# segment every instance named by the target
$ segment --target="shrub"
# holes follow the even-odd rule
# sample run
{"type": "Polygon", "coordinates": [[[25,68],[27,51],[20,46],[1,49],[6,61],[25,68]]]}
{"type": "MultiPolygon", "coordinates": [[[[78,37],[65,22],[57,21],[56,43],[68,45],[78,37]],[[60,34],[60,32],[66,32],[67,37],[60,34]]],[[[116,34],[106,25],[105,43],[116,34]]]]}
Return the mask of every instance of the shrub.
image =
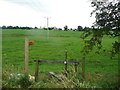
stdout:
{"type": "Polygon", "coordinates": [[[10,74],[10,77],[9,75],[8,80],[3,82],[4,86],[3,84],[4,87],[13,88],[28,88],[34,81],[34,79],[30,77],[33,77],[31,75],[23,74],[18,74],[12,73],[14,74],[10,74]]]}
{"type": "Polygon", "coordinates": [[[32,83],[32,81],[30,80],[28,75],[24,75],[19,79],[18,84],[23,88],[28,88],[32,83]]]}

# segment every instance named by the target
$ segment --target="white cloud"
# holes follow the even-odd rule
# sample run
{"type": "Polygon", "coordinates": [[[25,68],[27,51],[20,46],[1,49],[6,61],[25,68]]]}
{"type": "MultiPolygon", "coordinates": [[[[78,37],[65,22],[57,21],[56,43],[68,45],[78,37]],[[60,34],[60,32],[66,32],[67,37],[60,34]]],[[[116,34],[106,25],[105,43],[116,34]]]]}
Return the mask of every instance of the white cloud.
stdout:
{"type": "Polygon", "coordinates": [[[40,26],[40,25],[42,22],[41,23],[42,19],[40,18],[45,16],[41,13],[38,13],[29,8],[20,6],[12,3],[4,2],[0,2],[1,3],[0,8],[1,13],[0,16],[0,21],[1,19],[0,25],[13,25],[17,26],[15,25],[22,26],[40,26]]]}
{"type": "Polygon", "coordinates": [[[42,27],[46,26],[46,19],[45,21],[44,17],[51,17],[51,19],[49,21],[49,26],[64,27],[64,25],[68,25],[69,28],[75,28],[79,25],[83,26],[91,26],[95,19],[90,17],[90,14],[92,10],[92,8],[90,8],[90,3],[87,2],[87,0],[6,0],[2,1],[2,0],[0,2],[0,12],[1,10],[0,21],[1,19],[0,25],[10,25],[27,26],[35,26],[39,27],[42,26],[42,27]]]}

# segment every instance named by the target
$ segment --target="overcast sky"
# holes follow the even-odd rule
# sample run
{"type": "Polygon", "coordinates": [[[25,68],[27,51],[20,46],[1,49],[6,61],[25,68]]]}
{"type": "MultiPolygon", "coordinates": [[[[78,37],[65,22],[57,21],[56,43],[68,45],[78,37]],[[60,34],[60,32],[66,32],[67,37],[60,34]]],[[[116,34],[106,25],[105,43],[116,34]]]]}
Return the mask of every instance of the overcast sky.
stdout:
{"type": "Polygon", "coordinates": [[[90,17],[90,14],[93,8],[91,7],[90,6],[90,1],[88,0],[0,0],[0,26],[4,25],[21,26],[27,26],[36,27],[34,26],[41,27],[46,27],[46,19],[43,17],[50,17],[49,22],[49,26],[52,27],[54,26],[62,28],[66,25],[68,25],[68,28],[77,28],[78,25],[85,27],[86,26],[90,27],[95,20],[94,16],[92,17],[90,17]]]}

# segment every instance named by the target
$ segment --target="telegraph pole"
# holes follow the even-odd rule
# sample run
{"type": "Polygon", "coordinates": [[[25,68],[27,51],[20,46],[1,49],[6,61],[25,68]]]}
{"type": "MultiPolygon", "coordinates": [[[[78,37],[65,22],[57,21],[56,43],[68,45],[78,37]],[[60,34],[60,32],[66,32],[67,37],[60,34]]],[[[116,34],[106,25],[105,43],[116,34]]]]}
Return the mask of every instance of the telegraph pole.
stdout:
{"type": "Polygon", "coordinates": [[[49,19],[52,17],[45,17],[43,18],[47,19],[47,24],[48,36],[48,40],[49,38],[49,28],[48,30],[49,24],[49,19]]]}
{"type": "Polygon", "coordinates": [[[47,28],[48,30],[49,23],[49,19],[52,17],[45,17],[43,18],[47,19],[47,28]]]}

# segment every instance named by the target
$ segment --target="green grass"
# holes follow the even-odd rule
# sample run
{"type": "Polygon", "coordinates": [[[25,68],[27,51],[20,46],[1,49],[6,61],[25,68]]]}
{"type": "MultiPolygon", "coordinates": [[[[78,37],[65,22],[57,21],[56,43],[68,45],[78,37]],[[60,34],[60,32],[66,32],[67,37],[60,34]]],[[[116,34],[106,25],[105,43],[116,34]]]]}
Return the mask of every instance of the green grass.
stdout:
{"type": "MultiPolygon", "coordinates": [[[[24,71],[24,39],[26,35],[28,37],[30,41],[34,41],[35,43],[35,45],[31,46],[29,46],[29,73],[33,75],[34,75],[35,69],[35,64],[34,60],[40,60],[38,59],[45,60],[53,60],[64,61],[64,55],[65,47],[68,51],[68,61],[79,61],[80,63],[79,68],[79,72],[81,72],[81,60],[83,55],[79,52],[83,49],[84,43],[80,36],[82,33],[83,32],[71,31],[56,31],[38,30],[3,30],[2,35],[3,35],[2,42],[2,56],[3,72],[10,69],[11,67],[11,73],[19,73],[19,72],[23,73],[24,71]],[[49,36],[48,34],[49,32],[49,36]]],[[[116,39],[105,36],[103,39],[103,49],[102,49],[100,54],[95,53],[96,51],[96,49],[94,49],[91,53],[86,56],[86,73],[98,73],[106,75],[109,75],[109,77],[118,75],[118,58],[117,54],[111,61],[110,57],[110,53],[109,50],[111,50],[112,44],[117,38],[116,39]],[[106,50],[104,53],[103,50],[106,49],[106,50]]],[[[52,71],[58,73],[63,72],[64,70],[64,65],[60,64],[54,64],[46,63],[42,63],[40,66],[40,72],[46,73],[52,71]]],[[[69,65],[69,69],[70,68],[73,66],[69,65]]],[[[112,79],[111,77],[110,81],[112,79]]],[[[113,80],[114,81],[117,79],[113,80]]]]}

